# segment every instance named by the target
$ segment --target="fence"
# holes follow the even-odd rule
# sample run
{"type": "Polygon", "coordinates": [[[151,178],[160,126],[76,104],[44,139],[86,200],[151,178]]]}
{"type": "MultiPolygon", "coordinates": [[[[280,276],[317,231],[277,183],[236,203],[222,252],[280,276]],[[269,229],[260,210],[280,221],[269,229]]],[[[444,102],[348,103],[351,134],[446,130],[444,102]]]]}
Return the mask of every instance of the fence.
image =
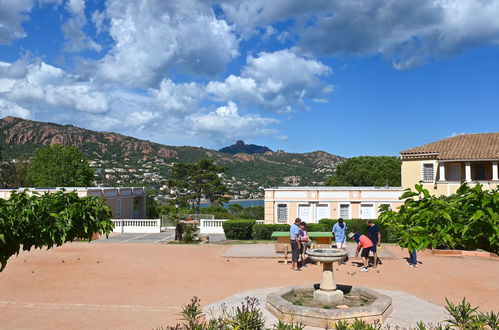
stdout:
{"type": "Polygon", "coordinates": [[[161,219],[112,219],[115,226],[113,232],[124,233],[159,233],[161,230],[161,219]]]}
{"type": "MultiPolygon", "coordinates": [[[[223,222],[227,221],[229,219],[200,219],[200,234],[224,234],[223,226],[223,222]]],[[[264,220],[256,220],[256,223],[260,224],[264,224],[264,220]]]]}

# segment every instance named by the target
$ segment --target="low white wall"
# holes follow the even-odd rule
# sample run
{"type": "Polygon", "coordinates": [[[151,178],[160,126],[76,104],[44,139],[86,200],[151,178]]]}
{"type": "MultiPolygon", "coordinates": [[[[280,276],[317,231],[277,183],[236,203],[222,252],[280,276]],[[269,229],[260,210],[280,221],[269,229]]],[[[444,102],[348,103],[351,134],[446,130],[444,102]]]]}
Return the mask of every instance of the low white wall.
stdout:
{"type": "MultiPolygon", "coordinates": [[[[223,226],[223,222],[227,221],[229,219],[200,219],[200,234],[224,234],[223,226]]],[[[260,224],[264,224],[264,220],[256,220],[256,223],[260,224]]]]}
{"type": "Polygon", "coordinates": [[[161,219],[112,219],[115,225],[113,232],[120,233],[157,233],[161,232],[161,219]]]}

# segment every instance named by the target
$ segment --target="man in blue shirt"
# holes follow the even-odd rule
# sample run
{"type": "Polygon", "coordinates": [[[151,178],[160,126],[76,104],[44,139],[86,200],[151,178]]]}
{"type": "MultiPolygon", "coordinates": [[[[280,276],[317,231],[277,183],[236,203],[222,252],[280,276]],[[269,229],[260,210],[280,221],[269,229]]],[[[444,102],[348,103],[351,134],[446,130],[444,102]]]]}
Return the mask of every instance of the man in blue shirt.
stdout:
{"type": "Polygon", "coordinates": [[[301,243],[299,237],[300,233],[300,229],[299,226],[301,222],[301,218],[296,218],[294,222],[295,223],[291,225],[290,230],[290,240],[292,252],[292,269],[296,271],[301,271],[298,267],[299,251],[301,248],[301,243]]]}

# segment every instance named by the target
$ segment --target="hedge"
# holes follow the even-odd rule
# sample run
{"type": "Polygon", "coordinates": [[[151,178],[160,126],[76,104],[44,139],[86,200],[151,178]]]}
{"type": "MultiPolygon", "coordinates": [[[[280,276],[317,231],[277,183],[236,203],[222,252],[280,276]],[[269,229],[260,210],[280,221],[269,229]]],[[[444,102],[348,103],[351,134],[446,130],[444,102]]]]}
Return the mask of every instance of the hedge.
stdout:
{"type": "Polygon", "coordinates": [[[252,236],[254,240],[268,240],[272,239],[271,234],[275,231],[285,231],[289,232],[290,228],[290,224],[254,224],[253,229],[252,236]]]}
{"type": "Polygon", "coordinates": [[[252,231],[253,227],[256,223],[255,220],[237,219],[233,220],[228,220],[223,223],[223,227],[226,239],[233,240],[248,240],[252,239],[252,231]]]}
{"type": "MultiPolygon", "coordinates": [[[[347,226],[347,232],[361,233],[363,234],[367,233],[367,228],[366,219],[344,219],[347,226]]],[[[391,236],[389,227],[383,224],[379,220],[373,219],[370,220],[377,226],[380,231],[381,235],[381,243],[392,243],[393,241],[391,236]]],[[[325,225],[328,229],[329,232],[337,221],[337,220],[333,219],[321,219],[318,223],[325,225]]]]}
{"type": "MultiPolygon", "coordinates": [[[[228,220],[223,223],[223,227],[226,239],[235,240],[271,240],[271,234],[276,231],[290,231],[290,224],[256,224],[254,220],[236,219],[233,220],[228,220]]],[[[307,230],[310,232],[330,232],[337,220],[331,219],[323,219],[316,223],[307,223],[307,230]]],[[[357,233],[367,233],[366,219],[346,219],[345,222],[347,225],[347,231],[357,233]]],[[[389,243],[393,242],[389,228],[385,225],[381,224],[379,220],[371,220],[376,224],[380,231],[381,235],[381,242],[385,243],[389,243]]]]}

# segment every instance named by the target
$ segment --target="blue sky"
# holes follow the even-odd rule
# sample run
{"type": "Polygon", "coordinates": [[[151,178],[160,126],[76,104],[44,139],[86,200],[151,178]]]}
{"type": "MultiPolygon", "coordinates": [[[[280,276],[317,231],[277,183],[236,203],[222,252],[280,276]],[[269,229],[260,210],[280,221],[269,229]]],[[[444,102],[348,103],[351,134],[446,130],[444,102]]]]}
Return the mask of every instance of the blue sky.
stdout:
{"type": "Polygon", "coordinates": [[[445,0],[402,1],[398,0],[346,1],[312,0],[306,2],[294,0],[213,1],[207,0],[5,0],[0,2],[0,116],[16,116],[36,120],[71,124],[95,130],[113,131],[170,145],[193,145],[217,149],[239,140],[294,152],[321,150],[348,157],[360,155],[397,155],[400,150],[462,133],[495,132],[499,126],[499,1],[445,0]]]}

